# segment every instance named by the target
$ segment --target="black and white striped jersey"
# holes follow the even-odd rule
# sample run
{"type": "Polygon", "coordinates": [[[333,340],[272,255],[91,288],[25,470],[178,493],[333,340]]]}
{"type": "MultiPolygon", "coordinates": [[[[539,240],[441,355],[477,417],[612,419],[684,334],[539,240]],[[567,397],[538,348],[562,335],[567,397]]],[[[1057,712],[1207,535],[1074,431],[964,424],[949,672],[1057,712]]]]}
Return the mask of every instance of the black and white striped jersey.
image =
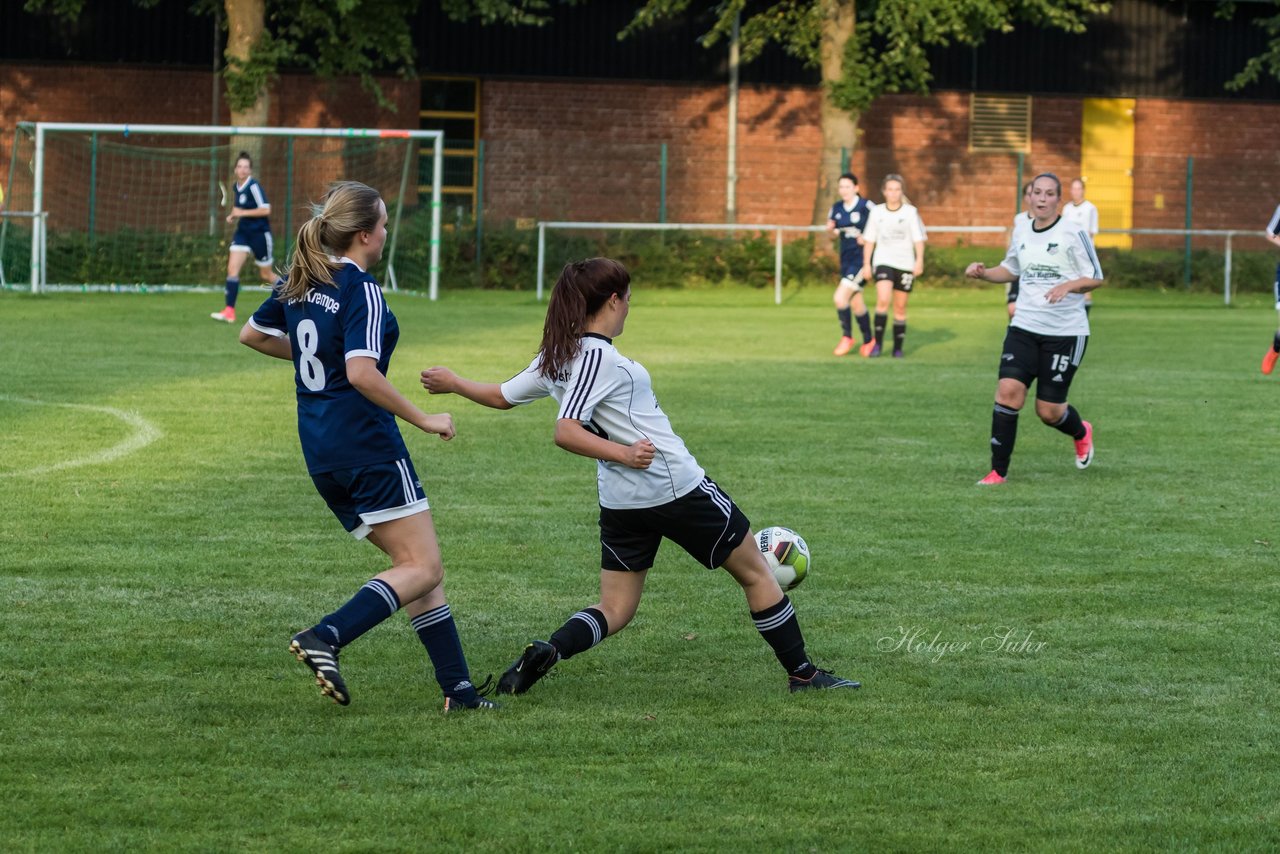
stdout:
{"type": "Polygon", "coordinates": [[[1011,325],[1039,334],[1057,336],[1089,335],[1089,324],[1083,293],[1070,293],[1060,303],[1052,304],[1045,299],[1047,292],[1061,283],[1081,278],[1103,279],[1103,273],[1090,237],[1087,232],[1058,217],[1052,225],[1043,231],[1037,231],[1033,224],[1017,229],[1001,265],[1020,278],[1019,293],[1011,325]]]}
{"type": "Polygon", "coordinates": [[[589,333],[581,338],[582,349],[560,375],[550,380],[539,373],[540,357],[535,357],[527,369],[501,385],[502,396],[513,405],[522,405],[551,395],[560,405],[557,417],[582,421],[584,428],[608,440],[627,446],[646,438],[657,448],[652,464],[646,469],[633,469],[618,463],[598,461],[599,504],[610,509],[631,509],[653,507],[673,501],[696,487],[706,474],[672,428],[669,419],[657,402],[648,372],[642,365],[621,355],[608,338],[589,333]]]}

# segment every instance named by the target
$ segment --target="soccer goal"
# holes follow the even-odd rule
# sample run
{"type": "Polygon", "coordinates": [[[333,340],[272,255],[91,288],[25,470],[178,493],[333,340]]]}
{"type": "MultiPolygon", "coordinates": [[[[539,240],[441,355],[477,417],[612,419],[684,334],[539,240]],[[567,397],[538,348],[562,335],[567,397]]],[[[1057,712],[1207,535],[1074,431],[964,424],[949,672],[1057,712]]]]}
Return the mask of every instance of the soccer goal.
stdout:
{"type": "MultiPolygon", "coordinates": [[[[301,225],[334,180],[358,180],[377,189],[387,203],[389,240],[375,276],[392,289],[413,288],[438,296],[443,139],[440,131],[22,122],[15,133],[8,173],[5,217],[0,218],[0,270],[8,271],[4,286],[14,289],[18,269],[29,275],[30,290],[221,290],[234,224],[225,222],[235,197],[234,165],[241,150],[252,155],[253,171],[271,206],[274,269],[283,271],[301,225]]],[[[240,275],[246,283],[256,278],[251,261],[240,275]]]]}

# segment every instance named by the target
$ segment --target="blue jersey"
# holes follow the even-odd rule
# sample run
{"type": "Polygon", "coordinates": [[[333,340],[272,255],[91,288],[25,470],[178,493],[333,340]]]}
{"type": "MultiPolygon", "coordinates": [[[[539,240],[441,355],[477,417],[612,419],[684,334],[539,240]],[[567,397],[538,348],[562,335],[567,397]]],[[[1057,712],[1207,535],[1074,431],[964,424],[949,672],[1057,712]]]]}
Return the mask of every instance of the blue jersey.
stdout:
{"type": "Polygon", "coordinates": [[[385,376],[398,338],[398,323],[388,307],[376,280],[345,258],[343,267],[334,273],[334,287],[310,287],[303,298],[281,302],[273,293],[250,318],[250,326],[270,336],[289,336],[295,369],[299,436],[308,471],[313,474],[401,460],[409,456],[393,415],[367,399],[349,383],[345,369],[348,357],[375,358],[378,370],[385,376]]]}
{"type": "MultiPolygon", "coordinates": [[[[250,177],[244,185],[235,187],[235,193],[234,206],[246,210],[253,210],[271,207],[263,189],[256,179],[250,177]]],[[[246,234],[270,232],[269,217],[241,217],[237,219],[237,230],[246,234]]]]}
{"type": "Polygon", "coordinates": [[[842,200],[836,200],[829,213],[828,219],[834,222],[836,228],[840,233],[840,250],[842,273],[852,265],[860,269],[863,263],[863,247],[858,242],[858,238],[866,225],[871,210],[874,205],[861,196],[856,196],[852,208],[846,209],[842,200]]]}

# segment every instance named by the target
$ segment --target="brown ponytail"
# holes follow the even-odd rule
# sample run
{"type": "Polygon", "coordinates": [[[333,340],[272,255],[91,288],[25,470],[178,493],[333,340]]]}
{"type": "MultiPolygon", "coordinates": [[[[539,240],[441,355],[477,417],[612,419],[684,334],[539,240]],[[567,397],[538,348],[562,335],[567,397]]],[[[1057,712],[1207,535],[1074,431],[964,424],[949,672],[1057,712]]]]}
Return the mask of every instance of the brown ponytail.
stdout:
{"type": "Polygon", "coordinates": [[[622,264],[611,259],[594,258],[567,264],[563,269],[553,289],[550,297],[540,350],[541,358],[539,372],[545,378],[555,378],[581,350],[580,338],[589,318],[598,313],[613,293],[625,298],[630,282],[629,274],[622,264]]]}
{"type": "Polygon", "coordinates": [[[345,181],[332,184],[320,205],[313,205],[313,215],[298,231],[296,248],[288,266],[287,277],[278,298],[284,301],[302,299],[311,286],[333,286],[333,273],[341,267],[331,256],[343,254],[362,232],[372,232],[376,227],[381,214],[379,206],[380,195],[372,188],[356,181],[345,181]]]}

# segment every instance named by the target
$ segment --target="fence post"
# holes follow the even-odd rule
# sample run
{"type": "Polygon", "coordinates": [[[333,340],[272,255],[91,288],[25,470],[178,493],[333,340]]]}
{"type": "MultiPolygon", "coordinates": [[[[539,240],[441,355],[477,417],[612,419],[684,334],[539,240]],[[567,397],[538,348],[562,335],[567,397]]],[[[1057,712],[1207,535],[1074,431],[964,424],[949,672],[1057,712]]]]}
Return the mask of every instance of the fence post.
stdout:
{"type": "Polygon", "coordinates": [[[841,174],[848,173],[850,170],[850,153],[848,147],[841,147],[841,174]]]}
{"type": "Polygon", "coordinates": [[[660,143],[660,187],[659,210],[658,222],[663,223],[667,222],[667,183],[668,161],[668,151],[667,142],[660,143]]]}
{"type": "Polygon", "coordinates": [[[90,246],[94,245],[96,210],[96,181],[98,162],[98,134],[95,130],[91,135],[91,165],[88,210],[88,237],[90,246]]]}
{"type": "Polygon", "coordinates": [[[775,304],[781,305],[782,300],[782,263],[783,241],[783,233],[780,228],[776,232],[775,257],[775,304]]]}
{"type": "Polygon", "coordinates": [[[1023,206],[1023,195],[1022,190],[1025,160],[1025,152],[1018,152],[1017,159],[1017,179],[1015,189],[1015,215],[1022,212],[1023,206]]]}
{"type": "Polygon", "coordinates": [[[284,222],[284,259],[287,266],[293,236],[292,227],[293,188],[294,176],[294,137],[291,135],[286,138],[286,184],[284,222]]]}
{"type": "Polygon", "coordinates": [[[1192,228],[1192,202],[1194,157],[1188,155],[1186,166],[1185,197],[1185,223],[1184,227],[1188,232],[1185,237],[1184,262],[1184,286],[1189,289],[1191,285],[1191,234],[1189,233],[1192,228]]]}
{"type": "Polygon", "coordinates": [[[475,232],[475,260],[477,272],[482,271],[483,267],[482,257],[483,235],[483,200],[485,159],[484,140],[479,140],[477,144],[476,181],[476,192],[474,214],[476,227],[475,232]]]}
{"type": "Polygon", "coordinates": [[[538,229],[537,267],[536,286],[536,298],[541,303],[543,292],[544,267],[545,245],[545,224],[539,221],[538,229]]]}
{"type": "Polygon", "coordinates": [[[1224,278],[1224,305],[1230,305],[1230,295],[1232,264],[1232,232],[1228,232],[1226,236],[1225,243],[1224,278]]]}

